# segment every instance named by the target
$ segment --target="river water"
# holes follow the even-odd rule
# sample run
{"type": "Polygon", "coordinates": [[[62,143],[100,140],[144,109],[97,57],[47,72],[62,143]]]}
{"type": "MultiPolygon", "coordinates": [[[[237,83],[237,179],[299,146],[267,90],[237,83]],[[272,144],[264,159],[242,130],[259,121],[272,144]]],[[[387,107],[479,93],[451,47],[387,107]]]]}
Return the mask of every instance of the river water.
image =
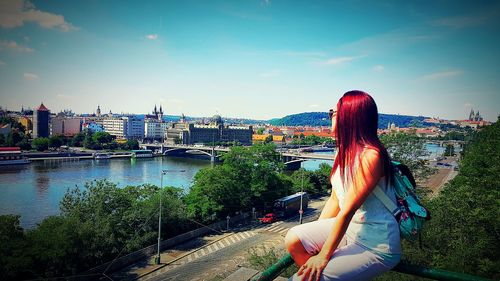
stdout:
{"type": "MultiPolygon", "coordinates": [[[[160,186],[160,173],[161,169],[176,170],[185,170],[185,172],[168,173],[164,178],[163,186],[173,186],[182,188],[187,192],[196,173],[201,169],[212,165],[210,161],[190,158],[172,157],[155,157],[157,158],[141,159],[83,160],[76,162],[67,162],[49,163],[41,161],[34,161],[28,165],[6,166],[0,166],[0,214],[12,214],[21,215],[21,227],[26,228],[32,228],[44,218],[51,215],[57,215],[59,211],[59,203],[67,190],[73,188],[77,185],[83,188],[84,182],[100,179],[107,179],[115,183],[120,187],[124,187],[128,185],[140,185],[146,183],[160,186]]],[[[332,161],[320,160],[311,160],[302,163],[302,167],[308,170],[316,170],[322,162],[332,165],[332,161]]],[[[445,149],[435,145],[426,145],[431,155],[439,155],[445,149]]],[[[321,152],[330,154],[333,152],[321,152]]]]}
{"type": "Polygon", "coordinates": [[[160,173],[161,169],[176,170],[185,170],[185,172],[167,173],[163,179],[163,185],[179,187],[188,190],[192,180],[197,171],[205,167],[210,167],[210,161],[189,158],[157,157],[158,158],[139,159],[82,160],[77,162],[65,162],[51,163],[40,161],[32,161],[29,165],[0,166],[0,214],[14,214],[21,215],[21,224],[23,228],[32,228],[46,216],[59,214],[59,203],[67,190],[76,186],[83,187],[84,183],[96,179],[107,179],[122,187],[129,185],[140,185],[146,183],[160,186],[160,173]]]}

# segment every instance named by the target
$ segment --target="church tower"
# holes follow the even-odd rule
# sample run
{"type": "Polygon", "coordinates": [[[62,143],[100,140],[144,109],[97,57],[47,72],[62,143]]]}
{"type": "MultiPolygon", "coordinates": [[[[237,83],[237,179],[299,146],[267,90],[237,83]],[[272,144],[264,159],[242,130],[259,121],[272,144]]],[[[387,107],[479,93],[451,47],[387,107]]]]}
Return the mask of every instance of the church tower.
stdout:
{"type": "Polygon", "coordinates": [[[157,117],[159,121],[162,121],[163,119],[163,112],[162,107],[160,104],[159,113],[157,117]]]}
{"type": "Polygon", "coordinates": [[[473,109],[471,109],[471,111],[469,115],[469,121],[473,121],[475,116],[473,109]]]}
{"type": "Polygon", "coordinates": [[[96,116],[99,117],[101,117],[101,110],[99,104],[96,111],[96,116]]]}

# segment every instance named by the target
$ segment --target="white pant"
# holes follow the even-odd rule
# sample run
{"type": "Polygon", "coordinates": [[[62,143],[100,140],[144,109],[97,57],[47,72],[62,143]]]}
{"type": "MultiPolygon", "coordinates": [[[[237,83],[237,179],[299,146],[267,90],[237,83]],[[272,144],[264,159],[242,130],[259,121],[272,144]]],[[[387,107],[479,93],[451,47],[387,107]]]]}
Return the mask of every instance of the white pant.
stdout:
{"type": "MultiPolygon", "coordinates": [[[[364,247],[351,240],[346,235],[341,243],[335,251],[323,272],[320,280],[369,280],[389,270],[398,264],[400,258],[400,254],[379,254],[364,247]]],[[[332,228],[333,223],[335,219],[325,219],[296,226],[290,229],[289,232],[295,234],[300,240],[305,249],[309,254],[314,255],[320,251],[332,228]]],[[[288,280],[301,280],[302,276],[295,274],[288,280]]]]}

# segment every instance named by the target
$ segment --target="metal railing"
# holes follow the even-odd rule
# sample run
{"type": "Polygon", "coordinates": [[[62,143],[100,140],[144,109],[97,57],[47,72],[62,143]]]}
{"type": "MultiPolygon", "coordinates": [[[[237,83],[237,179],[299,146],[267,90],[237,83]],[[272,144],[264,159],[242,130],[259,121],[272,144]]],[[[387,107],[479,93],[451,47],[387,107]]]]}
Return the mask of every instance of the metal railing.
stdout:
{"type": "MultiPolygon", "coordinates": [[[[457,281],[492,281],[492,280],[476,276],[460,273],[414,265],[400,262],[392,271],[436,280],[457,281]]],[[[268,281],[273,280],[287,268],[293,264],[294,262],[290,254],[287,254],[279,260],[279,261],[268,268],[261,274],[255,277],[252,281],[268,281]]]]}

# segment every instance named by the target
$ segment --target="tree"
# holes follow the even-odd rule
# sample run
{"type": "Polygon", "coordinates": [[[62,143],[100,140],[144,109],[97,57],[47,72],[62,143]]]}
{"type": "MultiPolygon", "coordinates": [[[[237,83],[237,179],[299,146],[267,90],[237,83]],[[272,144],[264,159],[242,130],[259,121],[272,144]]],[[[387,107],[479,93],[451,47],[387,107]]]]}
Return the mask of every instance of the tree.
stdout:
{"type": "Polygon", "coordinates": [[[32,264],[29,259],[27,259],[25,254],[28,250],[25,236],[23,230],[20,226],[20,216],[16,215],[0,215],[0,279],[5,280],[25,279],[33,277],[28,270],[32,264]]]}
{"type": "Polygon", "coordinates": [[[106,132],[97,132],[92,135],[92,139],[93,141],[101,146],[102,146],[105,144],[109,143],[113,140],[113,136],[106,132]]]}
{"type": "Polygon", "coordinates": [[[139,148],[139,144],[137,140],[127,140],[127,143],[128,149],[133,150],[138,150],[139,148]]]}
{"type": "Polygon", "coordinates": [[[59,135],[55,136],[51,136],[49,139],[49,144],[48,142],[49,147],[53,148],[57,148],[63,145],[63,137],[59,135]]]}
{"type": "Polygon", "coordinates": [[[500,210],[497,205],[500,197],[500,183],[497,178],[500,173],[500,125],[498,121],[479,132],[465,153],[460,165],[460,169],[458,175],[444,187],[438,196],[429,202],[432,218],[428,226],[424,229],[423,238],[429,248],[426,260],[430,260],[431,265],[445,269],[479,275],[495,279],[500,279],[500,261],[497,253],[500,246],[500,210]]]}
{"type": "Polygon", "coordinates": [[[0,134],[0,146],[4,146],[6,142],[4,134],[0,134]]]}
{"type": "Polygon", "coordinates": [[[80,132],[74,136],[73,137],[71,140],[70,145],[76,147],[81,147],[83,146],[83,142],[87,133],[88,132],[82,131],[84,132],[80,132]]]}
{"type": "Polygon", "coordinates": [[[454,146],[451,144],[447,144],[446,148],[445,149],[444,155],[447,156],[453,156],[455,155],[454,146]]]}
{"type": "Polygon", "coordinates": [[[195,176],[193,185],[186,199],[187,209],[190,216],[206,222],[213,220],[214,216],[221,219],[227,215],[242,210],[248,210],[254,207],[264,207],[266,202],[270,203],[276,199],[289,193],[291,184],[290,180],[280,174],[284,167],[275,148],[274,144],[261,144],[250,147],[232,147],[230,151],[222,156],[223,164],[207,169],[200,170],[195,176]]]}
{"type": "Polygon", "coordinates": [[[32,141],[32,147],[37,150],[40,151],[44,151],[48,149],[49,145],[49,139],[47,138],[37,138],[32,141]]]}
{"type": "Polygon", "coordinates": [[[425,147],[425,140],[420,138],[416,134],[398,133],[391,134],[383,135],[379,137],[393,160],[400,162],[408,166],[417,180],[420,182],[424,182],[429,176],[435,172],[435,170],[429,167],[425,159],[428,153],[425,147]]]}
{"type": "Polygon", "coordinates": [[[273,137],[272,135],[268,135],[265,139],[264,142],[265,144],[270,143],[274,142],[273,141],[273,137]]]}
{"type": "Polygon", "coordinates": [[[21,142],[23,138],[23,134],[22,136],[17,129],[13,129],[8,135],[6,141],[7,146],[17,146],[19,142],[21,142]]]}

